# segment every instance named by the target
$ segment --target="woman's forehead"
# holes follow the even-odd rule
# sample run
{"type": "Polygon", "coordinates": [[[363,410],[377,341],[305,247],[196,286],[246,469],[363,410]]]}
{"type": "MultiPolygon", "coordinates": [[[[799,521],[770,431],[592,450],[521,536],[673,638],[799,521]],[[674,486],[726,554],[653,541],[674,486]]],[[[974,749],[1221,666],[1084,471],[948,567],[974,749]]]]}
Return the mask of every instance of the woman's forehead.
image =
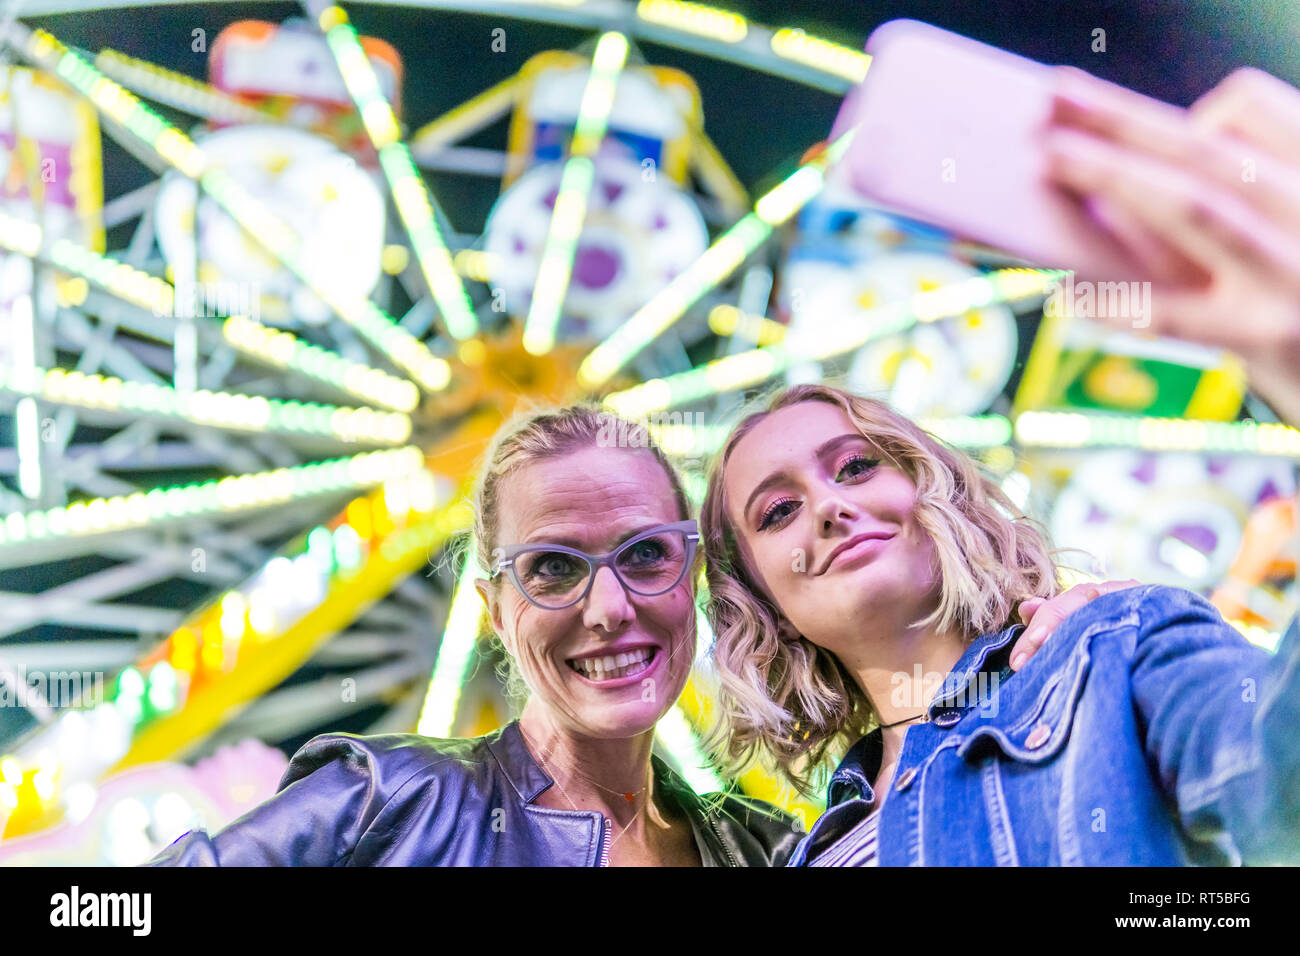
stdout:
{"type": "Polygon", "coordinates": [[[647,527],[681,520],[680,507],[668,476],[654,455],[644,450],[596,447],[529,463],[508,474],[502,481],[497,503],[501,539],[514,544],[548,529],[571,534],[577,531],[621,533],[636,525],[647,527]]]}
{"type": "Polygon", "coordinates": [[[724,477],[729,500],[737,494],[748,493],[748,487],[755,484],[770,472],[786,466],[798,467],[814,459],[816,450],[828,440],[840,436],[862,437],[860,431],[841,407],[821,401],[806,401],[771,412],[735,443],[727,459],[724,477]]]}

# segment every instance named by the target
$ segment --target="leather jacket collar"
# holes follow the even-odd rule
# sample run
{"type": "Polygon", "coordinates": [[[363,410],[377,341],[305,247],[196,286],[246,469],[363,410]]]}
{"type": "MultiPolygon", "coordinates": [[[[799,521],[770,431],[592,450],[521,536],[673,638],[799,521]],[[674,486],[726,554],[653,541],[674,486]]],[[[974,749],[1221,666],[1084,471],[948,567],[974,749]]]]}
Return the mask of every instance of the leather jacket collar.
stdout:
{"type": "MultiPolygon", "coordinates": [[[[802,835],[802,828],[795,818],[761,802],[726,794],[699,795],[669,766],[656,755],[651,756],[657,791],[668,794],[689,820],[705,866],[759,866],[782,865],[802,835]]],[[[490,738],[488,748],[511,786],[525,804],[531,804],[555,782],[534,759],[515,719],[490,738]]]]}

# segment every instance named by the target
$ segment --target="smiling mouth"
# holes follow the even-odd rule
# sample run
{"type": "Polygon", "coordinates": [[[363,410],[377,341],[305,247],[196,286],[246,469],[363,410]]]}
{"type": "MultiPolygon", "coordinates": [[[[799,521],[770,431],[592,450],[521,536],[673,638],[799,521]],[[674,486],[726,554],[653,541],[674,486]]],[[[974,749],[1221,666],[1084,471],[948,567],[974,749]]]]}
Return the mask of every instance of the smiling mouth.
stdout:
{"type": "Polygon", "coordinates": [[[567,665],[576,672],[589,680],[598,682],[636,675],[649,669],[658,655],[658,648],[644,647],[627,652],[599,657],[591,657],[566,660],[567,665]]]}
{"type": "Polygon", "coordinates": [[[892,538],[894,534],[881,534],[873,533],[858,536],[837,548],[816,575],[825,574],[844,553],[850,552],[862,545],[874,541],[887,541],[892,538]]]}

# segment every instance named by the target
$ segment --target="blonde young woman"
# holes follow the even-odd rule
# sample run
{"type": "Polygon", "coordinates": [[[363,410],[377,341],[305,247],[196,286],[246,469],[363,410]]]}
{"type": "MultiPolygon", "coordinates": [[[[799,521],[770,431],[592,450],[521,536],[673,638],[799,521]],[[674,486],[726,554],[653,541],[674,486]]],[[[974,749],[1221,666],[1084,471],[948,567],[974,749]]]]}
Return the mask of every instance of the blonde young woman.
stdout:
{"type": "Polygon", "coordinates": [[[1047,542],[966,455],[942,445],[884,404],[823,385],[789,388],[733,429],[714,466],[700,517],[725,723],[711,742],[732,766],[765,757],[807,789],[833,756],[842,758],[830,779],[828,807],[791,861],[816,865],[1174,864],[1298,861],[1300,843],[1300,631],[1291,630],[1274,658],[1246,642],[1203,598],[1173,587],[1133,587],[1106,594],[1067,619],[1038,655],[1018,672],[1012,610],[1020,600],[1055,594],[1057,577],[1047,542]]]}
{"type": "MultiPolygon", "coordinates": [[[[476,583],[526,701],[520,718],[483,738],[438,740],[413,734],[366,736],[338,733],[315,737],[294,756],[276,795],[214,836],[198,829],[182,837],[152,862],[156,865],[613,865],[764,866],[785,864],[802,835],[793,818],[765,804],[729,794],[699,796],[652,752],[656,723],[671,709],[686,682],[696,650],[697,532],[680,478],[643,429],[587,405],[524,414],[502,428],[487,455],[475,492],[474,554],[489,576],[476,583]]],[[[1044,632],[1088,597],[1075,591],[1036,611],[1044,632]]]]}

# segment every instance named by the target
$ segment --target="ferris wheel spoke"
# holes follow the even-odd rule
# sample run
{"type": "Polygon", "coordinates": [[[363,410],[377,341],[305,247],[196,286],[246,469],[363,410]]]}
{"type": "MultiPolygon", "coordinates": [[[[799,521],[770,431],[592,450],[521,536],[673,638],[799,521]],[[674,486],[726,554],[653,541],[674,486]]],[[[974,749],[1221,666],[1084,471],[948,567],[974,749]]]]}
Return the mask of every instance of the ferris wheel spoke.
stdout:
{"type": "Polygon", "coordinates": [[[415,408],[419,396],[412,384],[375,368],[345,359],[328,349],[304,342],[289,332],[271,329],[243,315],[227,316],[220,326],[210,320],[194,318],[191,313],[207,306],[194,301],[179,305],[177,289],[164,280],[63,238],[46,247],[39,225],[0,214],[0,247],[45,262],[95,285],[116,299],[166,319],[166,334],[153,326],[133,325],[134,330],[172,342],[175,334],[175,316],[194,323],[196,330],[211,342],[224,342],[258,364],[287,369],[319,383],[389,409],[407,412],[415,408]]]}
{"type": "Polygon", "coordinates": [[[105,48],[94,56],[94,66],[106,76],[141,95],[192,115],[223,123],[282,123],[281,119],[247,104],[210,84],[144,60],[132,57],[110,48],[105,48]]]}
{"type": "Polygon", "coordinates": [[[396,478],[407,477],[422,469],[422,457],[417,449],[411,446],[390,451],[373,452],[186,485],[167,486],[44,510],[10,514],[0,519],[0,568],[17,567],[95,551],[102,536],[128,531],[175,526],[184,527],[192,519],[228,517],[319,497],[339,497],[340,493],[371,487],[396,478]]]}
{"type": "Polygon", "coordinates": [[[595,178],[594,159],[607,130],[619,76],[625,64],[629,48],[627,40],[621,33],[609,32],[598,41],[578,111],[568,159],[564,163],[523,334],[523,347],[532,354],[544,355],[554,347],[561,313],[570,282],[579,239],[586,216],[589,194],[595,178]]]}
{"type": "Polygon", "coordinates": [[[26,58],[59,76],[115,122],[117,132],[126,131],[125,141],[138,153],[141,145],[154,156],[196,181],[252,238],[288,268],[305,285],[343,319],[356,328],[370,344],[430,392],[438,392],[450,384],[450,364],[432,354],[424,343],[409,334],[371,300],[334,290],[331,279],[304,258],[300,239],[291,227],[257,200],[224,170],[212,164],[201,148],[182,132],[144,105],[135,95],[107,77],[43,29],[33,31],[17,23],[8,39],[26,58]]]}
{"type": "Polygon", "coordinates": [[[141,417],[164,423],[177,423],[254,434],[268,433],[310,441],[322,439],[350,444],[398,445],[410,438],[411,420],[403,413],[274,399],[244,394],[205,390],[182,392],[171,387],[58,368],[33,367],[0,371],[0,392],[18,399],[32,397],[49,404],[85,410],[83,417],[128,422],[141,417]]]}
{"type": "Polygon", "coordinates": [[[582,386],[592,390],[604,384],[682,317],[704,295],[724,281],[770,237],[774,228],[786,221],[821,191],[824,181],[824,168],[829,158],[847,145],[846,134],[824,153],[810,160],[755,202],[753,209],[722,235],[697,259],[589,353],[580,366],[578,377],[582,386]]]}
{"type": "MultiPolygon", "coordinates": [[[[418,408],[420,394],[466,385],[445,407],[459,410],[461,397],[485,407],[508,390],[510,402],[539,380],[513,377],[521,313],[499,310],[483,234],[453,230],[416,167],[514,181],[505,152],[461,145],[514,108],[524,113],[521,73],[507,77],[402,139],[392,109],[344,12],[326,0],[300,0],[322,29],[393,196],[381,283],[369,297],[342,294],[304,251],[309,238],[220,167],[210,168],[217,144],[194,143],[122,90],[216,121],[294,126],[208,84],[108,49],[65,59],[49,35],[24,33],[14,47],[46,44],[44,65],[97,105],[104,129],[159,175],[181,169],[245,231],[338,316],[297,334],[258,323],[248,309],[183,317],[188,342],[168,353],[153,342],[177,344],[177,283],[165,315],[156,315],[143,280],[151,264],[158,182],[107,202],[101,220],[112,229],[142,218],[126,249],[101,257],[97,267],[119,278],[118,288],[40,253],[36,260],[85,282],[85,296],[62,306],[50,325],[60,356],[43,353],[21,384],[41,391],[8,391],[9,374],[0,375],[0,391],[57,420],[60,456],[45,475],[99,497],[63,509],[14,498],[14,515],[0,514],[0,564],[94,554],[122,562],[118,582],[144,581],[147,569],[204,586],[214,600],[184,617],[141,598],[126,609],[86,587],[55,623],[162,637],[127,669],[104,707],[129,721],[123,751],[87,756],[58,786],[95,781],[129,764],[172,757],[202,740],[234,739],[245,732],[305,731],[344,712],[336,706],[312,708],[303,690],[277,695],[273,688],[341,632],[335,652],[318,659],[343,665],[380,646],[396,648],[423,620],[446,619],[445,672],[429,691],[450,721],[466,680],[478,627],[469,620],[477,597],[463,585],[435,610],[395,596],[412,585],[411,574],[469,521],[450,482],[434,470],[463,475],[490,432],[458,437],[457,411],[440,418],[441,403],[418,408]],[[361,415],[416,412],[431,468],[327,488],[306,477],[332,463],[309,460],[354,439],[325,434],[324,406],[283,401],[285,393],[376,407],[336,409],[353,434],[363,432],[361,415]],[[145,385],[163,412],[103,407],[104,397],[145,385]],[[248,428],[233,412],[248,401],[277,412],[277,424],[248,428]],[[141,472],[246,472],[189,486],[141,472]],[[428,348],[423,340],[436,321],[459,341],[428,348]],[[114,435],[92,445],[84,427],[114,425],[114,435]],[[231,716],[258,697],[243,723],[231,716]],[[201,572],[190,564],[196,550],[207,556],[201,572]],[[480,327],[497,332],[500,342],[480,339],[480,327]],[[488,284],[491,298],[466,280],[488,284]],[[117,608],[97,621],[97,607],[117,608]]],[[[773,31],[723,10],[671,0],[530,2],[491,3],[495,13],[646,39],[838,92],[859,77],[868,59],[861,53],[793,30],[773,31]]],[[[691,289],[630,338],[619,339],[619,366],[650,376],[689,367],[688,339],[672,330],[684,312],[726,280],[796,208],[779,188],[754,203],[702,126],[689,116],[681,146],[697,187],[696,204],[704,208],[698,240],[655,275],[657,288],[707,246],[708,229],[730,229],[693,269],[691,289]]],[[[566,158],[572,171],[537,244],[542,264],[527,318],[561,313],[575,260],[584,215],[580,140],[566,158]]],[[[414,654],[370,670],[347,709],[430,672],[414,654]]],[[[754,344],[774,344],[786,327],[752,315],[764,309],[742,296],[728,318],[739,339],[758,322],[754,344]]],[[[674,712],[661,729],[671,748],[693,765],[700,713],[674,712]]],[[[666,423],[656,434],[662,446],[713,447],[723,435],[666,423]]],[[[581,347],[567,342],[533,364],[569,384],[581,347]]],[[[393,710],[368,732],[414,730],[416,719],[393,710]]],[[[51,741],[39,734],[15,753],[24,767],[51,741]]],[[[429,9],[483,11],[475,2],[421,0],[429,9]]],[[[636,293],[613,314],[626,315],[649,297],[636,293]]],[[[748,777],[740,783],[752,793],[767,785],[748,777]]],[[[67,7],[80,0],[28,0],[67,7]]]]}
{"type": "MultiPolygon", "coordinates": [[[[826,360],[851,352],[876,339],[907,330],[920,322],[931,322],[965,313],[970,309],[1001,302],[1017,302],[1044,296],[1060,273],[1054,270],[1008,269],[918,293],[906,300],[878,306],[861,314],[867,320],[834,334],[819,326],[815,340],[789,332],[776,344],[729,355],[681,373],[641,384],[606,396],[605,403],[622,414],[638,416],[756,385],[785,371],[795,361],[826,360]]],[[[737,321],[732,331],[742,327],[737,321]]]]}
{"type": "Polygon", "coordinates": [[[357,108],[367,136],[378,153],[380,166],[427,286],[438,305],[449,333],[457,340],[469,339],[478,333],[477,318],[464,285],[452,265],[451,256],[438,224],[436,202],[417,170],[407,145],[401,139],[400,124],[380,87],[379,80],[344,9],[325,0],[302,0],[302,7],[320,27],[346,87],[357,108]]]}

